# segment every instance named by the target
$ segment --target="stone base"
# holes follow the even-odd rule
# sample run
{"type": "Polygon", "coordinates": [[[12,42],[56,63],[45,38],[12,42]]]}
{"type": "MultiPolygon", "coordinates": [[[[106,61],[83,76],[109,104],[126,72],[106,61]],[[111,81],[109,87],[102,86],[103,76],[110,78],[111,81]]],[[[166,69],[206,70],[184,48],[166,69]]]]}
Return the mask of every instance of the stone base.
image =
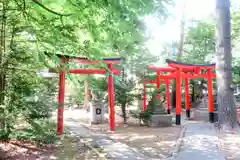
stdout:
{"type": "Polygon", "coordinates": [[[146,121],[142,120],[141,123],[142,125],[146,125],[150,127],[168,127],[172,126],[172,115],[167,114],[165,115],[152,115],[148,121],[144,120],[146,121]]]}
{"type": "Polygon", "coordinates": [[[91,120],[90,125],[97,125],[103,123],[100,121],[92,121],[91,120]]]}

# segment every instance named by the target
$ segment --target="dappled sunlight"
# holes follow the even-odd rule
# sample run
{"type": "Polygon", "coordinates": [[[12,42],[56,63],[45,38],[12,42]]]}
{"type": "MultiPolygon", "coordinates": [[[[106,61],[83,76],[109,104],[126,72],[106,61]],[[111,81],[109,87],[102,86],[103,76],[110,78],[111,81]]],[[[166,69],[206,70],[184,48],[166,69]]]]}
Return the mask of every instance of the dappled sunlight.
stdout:
{"type": "Polygon", "coordinates": [[[198,135],[188,136],[184,138],[183,139],[183,140],[185,144],[189,144],[195,146],[195,145],[197,146],[202,143],[203,140],[206,140],[211,143],[216,143],[218,140],[216,136],[211,136],[200,134],[196,134],[198,135]]]}
{"type": "MultiPolygon", "coordinates": [[[[102,124],[94,125],[90,125],[87,121],[83,120],[80,115],[74,117],[70,112],[65,112],[66,118],[65,123],[67,125],[73,127],[73,132],[77,128],[82,125],[90,129],[94,134],[93,136],[104,134],[108,135],[109,140],[97,139],[88,139],[88,142],[94,145],[94,141],[105,146],[104,152],[110,151],[111,155],[115,155],[116,157],[120,155],[128,158],[132,153],[125,153],[123,156],[122,152],[127,152],[126,148],[130,147],[132,151],[142,153],[147,156],[153,158],[160,159],[164,158],[169,157],[174,149],[176,142],[178,138],[181,127],[177,127],[153,128],[144,126],[140,126],[138,120],[133,118],[129,119],[128,124],[122,124],[120,121],[116,123],[117,128],[115,132],[109,132],[109,126],[107,122],[102,124]],[[118,152],[112,151],[113,148],[117,148],[118,152]],[[113,145],[111,141],[112,140],[116,142],[113,145]],[[71,123],[72,119],[75,124],[71,123]],[[66,114],[71,114],[71,116],[67,115],[66,114]]],[[[91,134],[86,132],[85,135],[88,136],[91,134]]]]}
{"type": "Polygon", "coordinates": [[[180,129],[170,127],[168,128],[146,128],[138,126],[132,126],[132,128],[131,125],[127,128],[120,128],[122,129],[121,133],[117,133],[111,136],[111,138],[118,140],[124,143],[126,143],[130,146],[134,147],[138,149],[146,155],[153,158],[165,158],[171,155],[171,154],[176,143],[178,133],[180,129]]]}
{"type": "Polygon", "coordinates": [[[157,154],[158,150],[154,148],[150,147],[144,147],[143,150],[146,151],[147,151],[157,154]]]}
{"type": "Polygon", "coordinates": [[[177,155],[174,156],[176,156],[176,160],[180,160],[187,159],[190,157],[195,156],[196,160],[224,160],[224,156],[223,155],[219,150],[219,140],[210,123],[200,123],[202,122],[195,124],[188,123],[187,125],[182,139],[179,140],[180,144],[177,155]]]}
{"type": "Polygon", "coordinates": [[[120,140],[123,139],[121,140],[126,139],[129,137],[126,135],[127,136],[115,134],[114,135],[110,135],[110,138],[117,140],[120,140]]]}
{"type": "Polygon", "coordinates": [[[162,146],[169,145],[167,146],[172,146],[173,147],[176,143],[176,141],[164,141],[162,142],[156,142],[155,144],[160,147],[162,146]]]}
{"type": "Polygon", "coordinates": [[[152,139],[157,137],[152,135],[148,136],[144,136],[138,135],[136,136],[134,136],[130,138],[129,137],[129,141],[132,141],[144,139],[146,140],[147,139],[152,139]]]}
{"type": "Polygon", "coordinates": [[[213,144],[217,145],[218,140],[216,136],[210,136],[198,134],[199,135],[188,136],[184,138],[183,139],[184,147],[189,146],[193,149],[204,151],[205,150],[209,150],[213,144]]]}
{"type": "Polygon", "coordinates": [[[240,158],[240,134],[231,134],[223,133],[219,133],[219,137],[221,138],[221,144],[223,153],[224,153],[227,160],[239,160],[240,158]]]}

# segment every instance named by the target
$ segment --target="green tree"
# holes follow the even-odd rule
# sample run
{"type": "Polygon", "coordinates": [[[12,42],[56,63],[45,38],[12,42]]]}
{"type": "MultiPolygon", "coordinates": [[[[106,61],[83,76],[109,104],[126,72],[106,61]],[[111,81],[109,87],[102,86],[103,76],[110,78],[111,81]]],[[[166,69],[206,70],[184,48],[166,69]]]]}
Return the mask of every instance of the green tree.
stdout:
{"type": "Polygon", "coordinates": [[[185,54],[182,60],[188,63],[199,64],[203,64],[210,63],[212,59],[207,57],[214,53],[214,48],[215,50],[214,43],[215,31],[214,24],[209,23],[204,21],[192,21],[192,26],[188,28],[188,30],[186,34],[186,38],[184,48],[185,54]]]}
{"type": "MultiPolygon", "coordinates": [[[[86,56],[91,59],[99,59],[105,56],[121,56],[128,53],[130,55],[137,53],[138,49],[143,43],[144,37],[140,18],[145,15],[153,13],[164,15],[166,11],[165,3],[170,1],[158,1],[107,1],[109,0],[93,1],[61,0],[56,1],[46,0],[39,1],[35,0],[30,1],[22,0],[5,0],[0,2],[1,11],[0,24],[1,28],[0,51],[0,60],[1,68],[0,77],[1,131],[1,137],[9,138],[10,134],[16,132],[15,128],[19,119],[26,120],[35,129],[39,131],[41,127],[40,123],[34,123],[41,117],[46,117],[50,111],[46,109],[53,105],[49,102],[54,101],[41,97],[47,93],[51,93],[50,88],[51,81],[47,81],[42,78],[37,76],[36,72],[45,67],[55,67],[56,64],[51,65],[45,55],[45,51],[50,53],[55,63],[59,63],[59,59],[55,58],[55,53],[69,55],[86,56]],[[34,96],[38,97],[36,101],[31,99],[34,96]]],[[[74,65],[77,67],[83,67],[80,65],[74,65]]],[[[49,95],[52,99],[54,95],[49,95]]],[[[106,67],[101,65],[99,67],[106,67]]]]}
{"type": "Polygon", "coordinates": [[[129,56],[131,57],[126,57],[124,62],[123,63],[119,65],[119,70],[120,68],[121,72],[120,76],[116,79],[114,80],[116,81],[115,88],[115,95],[116,103],[121,106],[123,121],[124,119],[124,123],[127,123],[127,117],[126,110],[127,106],[132,105],[133,105],[134,100],[141,100],[142,98],[142,90],[139,90],[139,85],[143,82],[145,69],[149,64],[157,62],[158,59],[145,50],[145,51],[141,48],[138,52],[133,55],[129,56]]]}

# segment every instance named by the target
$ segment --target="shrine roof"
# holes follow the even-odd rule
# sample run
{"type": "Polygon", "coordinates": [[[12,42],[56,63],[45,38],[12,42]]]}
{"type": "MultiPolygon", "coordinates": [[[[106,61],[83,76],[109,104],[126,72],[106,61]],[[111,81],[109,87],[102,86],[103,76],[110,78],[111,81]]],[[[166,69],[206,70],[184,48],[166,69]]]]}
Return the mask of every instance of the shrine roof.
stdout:
{"type": "Polygon", "coordinates": [[[196,68],[205,69],[214,68],[215,66],[215,64],[192,64],[180,62],[168,59],[166,59],[166,61],[170,67],[177,68],[184,68],[182,69],[187,68],[194,68],[192,69],[196,68]]]}

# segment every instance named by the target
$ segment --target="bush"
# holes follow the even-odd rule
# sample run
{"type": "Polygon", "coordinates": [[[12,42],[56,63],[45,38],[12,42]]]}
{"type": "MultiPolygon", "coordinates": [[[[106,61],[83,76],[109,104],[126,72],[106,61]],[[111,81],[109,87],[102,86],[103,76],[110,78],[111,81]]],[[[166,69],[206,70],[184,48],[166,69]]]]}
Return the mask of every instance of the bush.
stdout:
{"type": "Polygon", "coordinates": [[[52,120],[44,119],[39,119],[31,121],[24,129],[12,133],[10,136],[11,139],[22,140],[30,141],[35,143],[38,144],[52,144],[58,139],[56,135],[56,124],[51,121],[52,120]]]}
{"type": "Polygon", "coordinates": [[[54,141],[56,127],[51,124],[47,119],[50,115],[51,111],[56,108],[53,98],[56,98],[50,93],[54,93],[54,85],[52,85],[50,81],[37,76],[35,73],[21,73],[17,71],[11,74],[13,75],[7,79],[8,83],[5,96],[5,104],[0,107],[0,140],[7,140],[12,138],[28,140],[33,141],[39,143],[49,143],[54,141]],[[29,125],[25,129],[21,130],[17,130],[17,127],[25,120],[29,125]],[[52,127],[50,130],[50,125],[52,127]]]}
{"type": "Polygon", "coordinates": [[[9,140],[9,136],[12,132],[14,128],[14,123],[16,118],[16,114],[10,113],[9,114],[9,110],[6,107],[6,106],[1,105],[0,108],[0,140],[9,140]]]}

